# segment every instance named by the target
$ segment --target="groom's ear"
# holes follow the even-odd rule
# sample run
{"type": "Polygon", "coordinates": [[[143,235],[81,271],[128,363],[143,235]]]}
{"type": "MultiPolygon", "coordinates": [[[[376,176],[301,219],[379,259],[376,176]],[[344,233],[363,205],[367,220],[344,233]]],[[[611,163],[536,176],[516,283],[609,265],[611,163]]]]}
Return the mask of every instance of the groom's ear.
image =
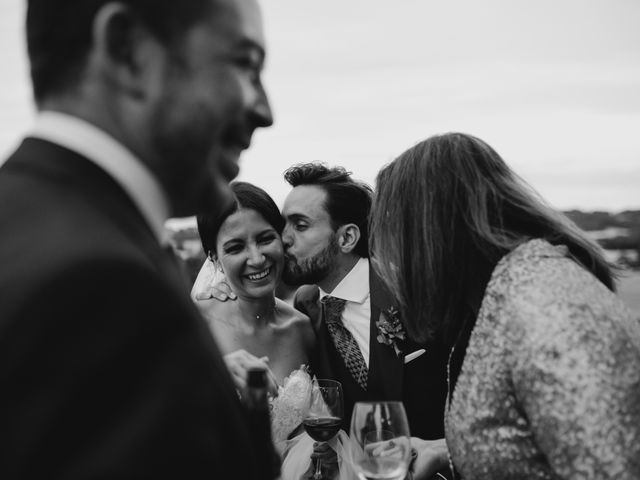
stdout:
{"type": "Polygon", "coordinates": [[[337,232],[339,250],[343,253],[352,253],[358,243],[360,236],[360,229],[356,224],[351,223],[340,226],[337,232]]]}

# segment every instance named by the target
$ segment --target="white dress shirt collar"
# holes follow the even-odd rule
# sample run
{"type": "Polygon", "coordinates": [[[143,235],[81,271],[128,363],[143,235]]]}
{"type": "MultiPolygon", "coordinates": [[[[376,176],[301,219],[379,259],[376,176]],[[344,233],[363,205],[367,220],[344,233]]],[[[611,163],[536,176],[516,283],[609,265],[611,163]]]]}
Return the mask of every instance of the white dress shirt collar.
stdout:
{"type": "Polygon", "coordinates": [[[50,141],[76,152],[87,158],[108,173],[125,191],[138,208],[161,243],[166,243],[166,231],[163,225],[169,216],[169,203],[166,195],[158,181],[142,162],[130,151],[107,133],[86,121],[76,117],[52,111],[43,111],[38,114],[35,126],[30,136],[50,141]]]}
{"type": "MultiPolygon", "coordinates": [[[[329,295],[356,303],[361,304],[369,297],[369,260],[366,258],[360,258],[354,266],[333,290],[329,295]]],[[[320,299],[328,294],[320,288],[320,299]]]]}

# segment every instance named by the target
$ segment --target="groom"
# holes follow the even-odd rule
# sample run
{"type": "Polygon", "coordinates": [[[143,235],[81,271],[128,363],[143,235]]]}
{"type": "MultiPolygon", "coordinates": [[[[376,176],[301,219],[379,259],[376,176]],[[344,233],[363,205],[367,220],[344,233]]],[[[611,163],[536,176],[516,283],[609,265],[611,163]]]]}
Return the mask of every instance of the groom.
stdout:
{"type": "Polygon", "coordinates": [[[355,180],[342,167],[329,168],[318,162],[294,166],[285,172],[285,179],[293,188],[285,200],[282,212],[286,222],[282,236],[285,252],[284,283],[301,286],[294,297],[294,306],[310,317],[318,338],[318,361],[313,371],[316,375],[340,380],[343,386],[345,401],[345,425],[349,425],[354,402],[372,400],[399,400],[404,402],[413,436],[427,439],[443,438],[444,403],[446,394],[446,360],[443,350],[436,344],[419,345],[404,339],[404,332],[386,333],[396,327],[401,330],[397,304],[369,263],[367,222],[371,204],[371,188],[355,180]]]}
{"type": "MultiPolygon", "coordinates": [[[[350,174],[340,167],[329,168],[319,162],[294,166],[285,172],[285,179],[293,188],[285,200],[282,213],[286,223],[282,235],[286,258],[283,280],[290,285],[301,285],[294,298],[294,307],[310,316],[318,341],[314,372],[317,376],[338,379],[343,384],[345,417],[342,424],[348,429],[354,402],[373,400],[398,400],[404,403],[412,435],[421,439],[441,439],[444,435],[444,409],[446,394],[446,351],[435,341],[420,346],[404,338],[395,301],[370,265],[368,247],[368,222],[372,193],[368,186],[351,178],[350,174]]],[[[436,445],[414,438],[414,446],[423,447],[422,470],[440,469],[446,465],[446,450],[443,439],[436,445]]]]}
{"type": "MultiPolygon", "coordinates": [[[[414,472],[427,475],[447,468],[447,453],[444,438],[444,407],[446,395],[446,353],[436,341],[421,346],[405,339],[398,326],[400,321],[394,299],[370,265],[368,249],[368,218],[372,201],[372,191],[368,186],[351,178],[350,174],[340,167],[329,168],[319,162],[294,166],[285,172],[285,179],[293,188],[285,200],[282,212],[285,222],[282,238],[285,251],[284,281],[292,286],[302,285],[294,296],[294,306],[309,316],[317,337],[317,353],[312,364],[315,376],[339,380],[343,386],[345,415],[342,428],[349,429],[354,402],[372,400],[398,400],[404,403],[413,437],[411,442],[418,452],[414,472]]],[[[222,301],[235,298],[226,285],[220,284],[197,296],[202,299],[212,296],[222,301]]],[[[238,368],[234,359],[227,359],[238,368]]]]}

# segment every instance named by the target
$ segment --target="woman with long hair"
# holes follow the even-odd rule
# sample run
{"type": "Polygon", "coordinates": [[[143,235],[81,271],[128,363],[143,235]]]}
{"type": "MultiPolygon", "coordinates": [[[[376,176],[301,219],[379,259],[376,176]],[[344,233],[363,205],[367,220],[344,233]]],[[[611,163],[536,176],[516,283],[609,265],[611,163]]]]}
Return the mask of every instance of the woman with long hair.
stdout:
{"type": "Polygon", "coordinates": [[[640,478],[640,327],[614,293],[614,277],[598,246],[562,214],[549,207],[486,143],[470,135],[455,133],[431,137],[406,151],[377,174],[377,192],[372,210],[370,245],[375,265],[401,303],[409,337],[418,340],[436,336],[449,348],[449,389],[445,422],[446,436],[451,462],[463,478],[493,479],[520,478],[640,478]]]}

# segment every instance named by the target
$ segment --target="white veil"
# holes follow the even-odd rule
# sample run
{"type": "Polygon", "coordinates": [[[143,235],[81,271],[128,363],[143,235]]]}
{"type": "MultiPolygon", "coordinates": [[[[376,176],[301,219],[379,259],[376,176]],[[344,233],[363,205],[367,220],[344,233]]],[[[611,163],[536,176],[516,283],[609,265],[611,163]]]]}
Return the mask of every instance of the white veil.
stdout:
{"type": "Polygon", "coordinates": [[[204,262],[193,285],[191,292],[191,297],[193,300],[197,300],[199,296],[207,294],[211,289],[211,287],[219,283],[226,278],[224,274],[219,268],[218,270],[215,265],[208,257],[204,262]]]}

